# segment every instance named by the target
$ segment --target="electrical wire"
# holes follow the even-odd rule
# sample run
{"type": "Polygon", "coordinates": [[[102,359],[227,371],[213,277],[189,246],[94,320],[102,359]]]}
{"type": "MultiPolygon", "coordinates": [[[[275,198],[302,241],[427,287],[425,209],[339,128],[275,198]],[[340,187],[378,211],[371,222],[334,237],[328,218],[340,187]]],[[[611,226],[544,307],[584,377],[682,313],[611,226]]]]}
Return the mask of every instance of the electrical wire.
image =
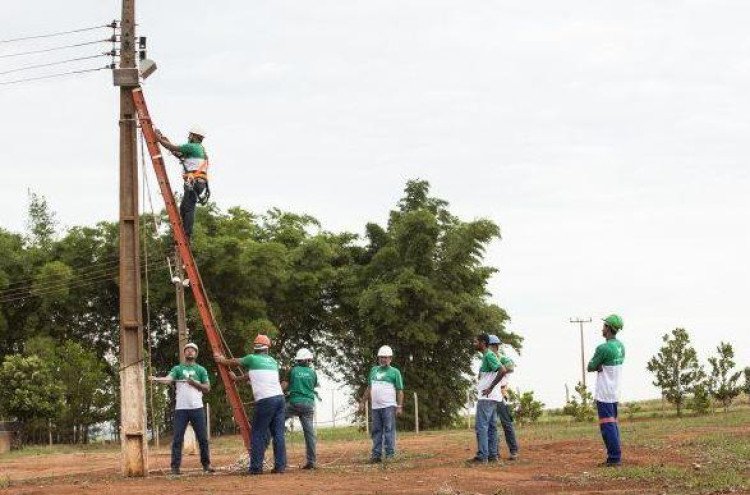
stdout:
{"type": "Polygon", "coordinates": [[[8,81],[0,82],[0,86],[15,84],[32,81],[54,78],[62,77],[70,75],[75,75],[94,72],[107,69],[112,69],[115,67],[112,65],[107,65],[103,67],[86,69],[79,70],[34,77],[19,79],[8,81]]]}
{"type": "Polygon", "coordinates": [[[4,44],[14,42],[24,41],[33,39],[37,39],[60,36],[77,33],[85,32],[103,28],[117,28],[117,19],[108,24],[94,26],[72,30],[49,33],[45,34],[22,37],[2,40],[0,40],[0,44],[4,44]]]}
{"type": "Polygon", "coordinates": [[[91,45],[110,42],[116,42],[115,36],[99,40],[85,42],[61,46],[43,49],[0,55],[0,59],[16,57],[49,52],[91,45]]]}
{"type": "MultiPolygon", "coordinates": [[[[105,273],[95,276],[83,279],[71,280],[41,287],[30,287],[24,290],[19,290],[12,294],[5,294],[0,297],[0,303],[5,303],[27,298],[40,296],[54,293],[67,289],[73,289],[87,286],[105,281],[114,279],[118,274],[120,270],[112,270],[111,272],[105,273]]],[[[166,266],[165,261],[161,260],[149,262],[153,267],[166,266]]]]}
{"type": "MultiPolygon", "coordinates": [[[[114,255],[101,258],[109,261],[96,262],[92,262],[83,267],[77,266],[67,265],[77,276],[88,275],[95,272],[108,270],[119,264],[119,255],[114,255]]],[[[0,294],[11,290],[15,290],[17,285],[28,285],[33,283],[37,280],[38,275],[35,276],[18,279],[9,284],[6,288],[0,290],[0,294]]]]}
{"type": "Polygon", "coordinates": [[[112,56],[111,52],[106,52],[95,55],[82,57],[78,57],[69,59],[41,64],[35,64],[4,71],[0,71],[0,75],[4,75],[7,74],[53,66],[61,65],[85,60],[89,60],[106,56],[112,56]]]}

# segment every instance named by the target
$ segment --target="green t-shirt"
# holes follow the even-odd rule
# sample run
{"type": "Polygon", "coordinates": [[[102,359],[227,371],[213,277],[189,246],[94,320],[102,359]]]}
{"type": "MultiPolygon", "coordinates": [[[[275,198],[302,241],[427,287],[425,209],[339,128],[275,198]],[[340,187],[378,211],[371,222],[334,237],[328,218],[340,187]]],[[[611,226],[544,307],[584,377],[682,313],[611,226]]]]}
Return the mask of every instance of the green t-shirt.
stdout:
{"type": "Polygon", "coordinates": [[[169,374],[176,382],[176,400],[175,409],[179,410],[186,409],[195,409],[203,407],[202,397],[204,393],[184,381],[190,378],[202,384],[209,383],[207,370],[203,367],[197,364],[188,365],[184,364],[180,364],[173,367],[169,374]]]}
{"type": "Polygon", "coordinates": [[[201,159],[205,159],[206,155],[205,150],[202,144],[198,143],[193,143],[189,142],[179,146],[179,150],[183,157],[183,158],[188,159],[194,158],[201,159]]]}
{"type": "Polygon", "coordinates": [[[290,371],[288,380],[289,384],[288,388],[289,402],[293,404],[301,403],[314,405],[315,401],[315,389],[318,385],[318,381],[316,371],[309,366],[296,365],[290,371]]]}
{"type": "Polygon", "coordinates": [[[500,367],[500,361],[495,353],[490,350],[491,349],[486,349],[485,353],[484,353],[479,371],[482,373],[496,372],[500,367]]]}
{"type": "Polygon", "coordinates": [[[396,406],[397,402],[396,391],[404,390],[404,385],[402,375],[398,369],[390,365],[385,367],[381,366],[373,366],[370,371],[369,380],[372,409],[378,409],[396,406]]]}
{"type": "Polygon", "coordinates": [[[266,398],[283,395],[279,378],[279,368],[276,360],[267,354],[259,354],[249,354],[239,360],[241,365],[248,370],[248,374],[254,397],[256,402],[266,398]]]}
{"type": "Polygon", "coordinates": [[[623,344],[615,338],[613,338],[596,347],[595,353],[588,365],[588,372],[596,371],[601,366],[616,366],[624,364],[625,350],[623,344]]]}
{"type": "Polygon", "coordinates": [[[196,364],[189,365],[183,364],[179,364],[172,368],[169,374],[174,380],[186,380],[189,378],[204,384],[209,382],[207,370],[200,365],[196,364]]]}

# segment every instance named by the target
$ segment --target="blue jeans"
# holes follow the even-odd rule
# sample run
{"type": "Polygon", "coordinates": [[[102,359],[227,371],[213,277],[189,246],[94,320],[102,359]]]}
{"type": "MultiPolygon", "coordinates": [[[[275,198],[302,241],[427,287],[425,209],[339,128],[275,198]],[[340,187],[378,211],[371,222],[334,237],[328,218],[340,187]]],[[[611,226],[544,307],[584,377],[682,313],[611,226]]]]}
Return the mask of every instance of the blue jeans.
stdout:
{"type": "Polygon", "coordinates": [[[192,237],[196,205],[199,199],[200,194],[202,194],[206,187],[206,182],[202,180],[194,180],[191,186],[185,182],[183,196],[180,206],[180,211],[185,233],[188,239],[192,237]]]}
{"type": "Polygon", "coordinates": [[[479,459],[486,460],[489,458],[497,458],[498,454],[498,441],[496,421],[498,401],[481,399],[477,402],[475,428],[476,433],[478,450],[476,456],[479,459]]]}
{"type": "Polygon", "coordinates": [[[274,461],[274,469],[280,472],[286,469],[286,453],[284,433],[285,413],[285,404],[283,396],[269,397],[256,402],[253,415],[252,425],[250,471],[252,473],[263,473],[263,464],[269,431],[273,441],[274,461]]]}
{"type": "Polygon", "coordinates": [[[384,444],[386,457],[392,457],[395,453],[395,441],[396,437],[395,426],[396,406],[374,409],[372,409],[372,428],[371,435],[373,444],[371,457],[379,460],[382,456],[383,444],[384,444]]]}
{"type": "Polygon", "coordinates": [[[171,468],[178,470],[181,464],[184,436],[188,423],[192,424],[196,439],[199,445],[201,463],[204,468],[210,466],[210,458],[207,434],[206,420],[203,408],[197,408],[195,409],[179,409],[174,411],[173,431],[174,433],[171,451],[171,468]]]}
{"type": "Polygon", "coordinates": [[[596,401],[601,434],[607,450],[607,462],[621,462],[620,432],[617,420],[618,416],[618,403],[607,403],[596,401]]]}
{"type": "Polygon", "coordinates": [[[511,455],[518,453],[518,445],[514,429],[512,414],[510,408],[506,402],[504,401],[498,403],[497,410],[497,415],[503,429],[507,446],[511,455]]]}
{"type": "Polygon", "coordinates": [[[286,418],[298,417],[302,426],[306,448],[306,459],[308,464],[315,464],[316,460],[316,435],[314,427],[314,404],[297,403],[289,405],[286,414],[286,418]]]}

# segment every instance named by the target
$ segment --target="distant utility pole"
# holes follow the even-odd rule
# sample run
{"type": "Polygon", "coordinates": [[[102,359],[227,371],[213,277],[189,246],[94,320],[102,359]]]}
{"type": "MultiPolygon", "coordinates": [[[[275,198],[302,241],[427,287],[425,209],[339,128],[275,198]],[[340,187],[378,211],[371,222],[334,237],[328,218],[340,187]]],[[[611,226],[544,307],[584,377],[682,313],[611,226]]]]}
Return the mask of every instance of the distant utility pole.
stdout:
{"type": "Polygon", "coordinates": [[[570,319],[570,323],[579,324],[580,328],[580,336],[581,358],[581,364],[582,382],[585,388],[586,384],[586,376],[585,357],[584,342],[583,323],[589,323],[593,320],[589,317],[590,318],[584,319],[580,318],[570,319]]]}
{"type": "Polygon", "coordinates": [[[141,277],[139,247],[139,218],[136,116],[132,93],[133,88],[139,85],[136,66],[135,48],[135,0],[122,0],[120,59],[119,74],[128,73],[135,78],[127,82],[115,78],[115,85],[120,86],[119,199],[120,205],[119,228],[119,272],[120,350],[121,418],[120,431],[123,475],[131,477],[143,477],[148,475],[148,447],[145,434],[146,426],[143,326],[141,310],[141,277]]]}
{"type": "MultiPolygon", "coordinates": [[[[175,286],[178,333],[179,359],[181,364],[185,364],[185,356],[184,352],[185,346],[188,342],[188,334],[186,321],[185,292],[185,288],[183,284],[184,274],[182,263],[179,253],[176,247],[175,252],[175,278],[173,282],[175,286]]],[[[195,434],[192,425],[188,425],[183,438],[183,453],[194,455],[197,450],[195,434]]]]}

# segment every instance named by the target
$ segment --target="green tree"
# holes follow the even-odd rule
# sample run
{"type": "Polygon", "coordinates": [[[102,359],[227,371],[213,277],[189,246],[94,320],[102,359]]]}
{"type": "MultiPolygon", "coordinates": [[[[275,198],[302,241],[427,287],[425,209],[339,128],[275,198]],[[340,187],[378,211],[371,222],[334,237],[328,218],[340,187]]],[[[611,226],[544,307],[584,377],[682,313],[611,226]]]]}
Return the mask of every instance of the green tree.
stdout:
{"type": "Polygon", "coordinates": [[[711,369],[708,385],[711,395],[721,404],[725,412],[727,411],[735,397],[742,393],[742,389],[739,380],[742,375],[742,371],[732,372],[735,366],[733,346],[729,343],[721,342],[717,348],[717,355],[708,359],[711,369]]]}
{"type": "MultiPolygon", "coordinates": [[[[330,343],[324,350],[343,380],[359,395],[365,387],[369,368],[376,363],[376,352],[380,345],[390,344],[395,352],[394,365],[401,369],[407,389],[418,393],[424,400],[420,402],[420,424],[427,428],[443,427],[454,423],[465,402],[466,392],[471,384],[471,367],[476,355],[471,342],[474,336],[483,332],[495,333],[516,350],[520,349],[522,338],[506,330],[508,316],[502,308],[488,301],[487,283],[496,270],[483,264],[484,251],[490,243],[501,236],[499,227],[489,220],[460,221],[447,210],[447,202],[429,195],[429,184],[425,181],[408,181],[404,196],[390,215],[387,228],[372,224],[366,226],[366,245],[349,247],[343,251],[350,262],[337,271],[330,292],[332,299],[328,307],[334,318],[330,343]]],[[[413,423],[412,411],[406,411],[400,420],[404,425],[413,423]]]]}
{"type": "Polygon", "coordinates": [[[62,432],[61,436],[82,443],[88,443],[90,430],[94,424],[114,419],[114,381],[108,370],[108,364],[99,358],[95,353],[72,341],[64,341],[61,345],[48,337],[35,337],[28,342],[26,348],[27,354],[37,356],[45,362],[63,386],[63,404],[56,422],[58,432],[62,432]]]}
{"type": "Polygon", "coordinates": [[[693,387],[693,393],[687,404],[690,409],[697,415],[707,415],[711,410],[711,395],[708,384],[704,381],[701,381],[700,383],[693,387]]]}
{"type": "Polygon", "coordinates": [[[563,413],[573,417],[576,422],[591,422],[595,417],[595,412],[593,406],[594,401],[593,396],[587,389],[583,382],[579,381],[574,389],[577,395],[573,395],[567,402],[563,408],[563,413]]]}
{"type": "Polygon", "coordinates": [[[535,399],[533,391],[514,391],[508,388],[508,401],[515,418],[520,423],[536,423],[543,413],[544,403],[535,399]]]}
{"type": "Polygon", "coordinates": [[[56,229],[56,221],[54,212],[49,207],[46,198],[29,190],[28,226],[30,233],[29,239],[31,244],[36,247],[46,250],[50,248],[54,240],[56,229]]]}
{"type": "Polygon", "coordinates": [[[746,367],[744,370],[744,375],[745,383],[743,389],[745,394],[749,396],[750,396],[750,367],[746,367]]]}
{"type": "Polygon", "coordinates": [[[37,356],[12,355],[5,358],[0,369],[0,381],[3,385],[0,389],[0,407],[3,415],[18,422],[18,432],[17,443],[24,444],[26,431],[38,423],[45,424],[58,416],[63,407],[63,394],[64,388],[48,365],[37,356]]]}
{"type": "Polygon", "coordinates": [[[690,343],[690,338],[686,330],[681,328],[677,328],[670,334],[665,334],[662,339],[664,343],[659,352],[648,362],[647,369],[655,375],[653,384],[661,389],[663,397],[676,406],[678,415],[681,415],[686,398],[704,378],[705,374],[697,359],[697,353],[690,343]]]}

